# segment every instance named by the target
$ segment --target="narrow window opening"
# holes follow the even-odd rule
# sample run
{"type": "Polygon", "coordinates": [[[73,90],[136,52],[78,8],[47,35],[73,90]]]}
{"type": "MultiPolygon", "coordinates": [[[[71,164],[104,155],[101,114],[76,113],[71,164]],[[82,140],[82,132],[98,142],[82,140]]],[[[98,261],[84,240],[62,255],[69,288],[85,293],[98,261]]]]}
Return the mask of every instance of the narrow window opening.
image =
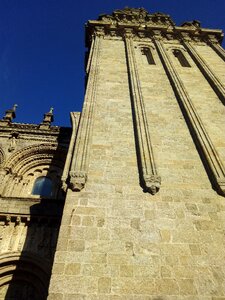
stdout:
{"type": "Polygon", "coordinates": [[[145,56],[149,65],[155,65],[155,62],[152,54],[150,49],[146,47],[142,47],[141,50],[142,55],[145,56]]]}
{"type": "Polygon", "coordinates": [[[51,179],[47,177],[41,176],[43,177],[39,177],[35,180],[32,192],[33,195],[38,195],[44,197],[52,197],[53,193],[53,183],[51,179]]]}
{"type": "Polygon", "coordinates": [[[187,60],[182,52],[183,51],[181,51],[177,49],[173,50],[174,57],[175,56],[178,60],[179,62],[182,67],[191,67],[191,66],[187,60]]]}

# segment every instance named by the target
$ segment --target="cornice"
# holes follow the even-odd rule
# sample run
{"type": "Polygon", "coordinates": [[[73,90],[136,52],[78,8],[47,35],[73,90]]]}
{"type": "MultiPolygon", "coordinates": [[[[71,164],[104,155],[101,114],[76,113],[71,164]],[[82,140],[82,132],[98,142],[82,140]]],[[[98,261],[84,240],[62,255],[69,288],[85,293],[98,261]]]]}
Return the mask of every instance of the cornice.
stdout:
{"type": "Polygon", "coordinates": [[[90,20],[86,25],[86,41],[88,48],[92,37],[100,32],[106,38],[124,38],[124,32],[128,29],[132,31],[133,37],[144,38],[154,38],[160,34],[162,39],[166,40],[177,39],[181,40],[185,39],[189,39],[195,42],[212,42],[221,44],[223,38],[223,34],[222,30],[216,29],[201,28],[200,22],[198,21],[185,22],[180,26],[176,26],[169,15],[159,13],[149,14],[144,8],[136,9],[132,9],[126,8],[122,10],[117,10],[112,13],[112,15],[103,15],[99,16],[98,20],[90,20]],[[155,31],[159,31],[156,35],[155,31]]]}
{"type": "Polygon", "coordinates": [[[57,136],[61,134],[70,137],[72,130],[70,127],[63,127],[55,126],[51,126],[47,129],[41,129],[38,124],[15,123],[11,123],[6,126],[1,126],[1,123],[0,126],[0,132],[8,133],[15,132],[31,135],[32,134],[36,135],[51,136],[57,136]]]}

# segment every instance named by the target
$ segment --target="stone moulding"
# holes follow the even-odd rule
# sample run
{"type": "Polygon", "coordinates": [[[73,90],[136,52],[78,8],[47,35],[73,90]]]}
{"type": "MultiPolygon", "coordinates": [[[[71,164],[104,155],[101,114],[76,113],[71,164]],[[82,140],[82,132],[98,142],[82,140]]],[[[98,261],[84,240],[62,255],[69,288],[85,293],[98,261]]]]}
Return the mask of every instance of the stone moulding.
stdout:
{"type": "Polygon", "coordinates": [[[98,20],[92,20],[88,21],[86,28],[86,38],[87,46],[89,46],[93,36],[94,31],[97,26],[101,26],[103,28],[105,37],[108,38],[122,38],[125,28],[132,29],[134,36],[144,38],[152,38],[152,34],[155,29],[160,30],[166,40],[182,40],[182,34],[188,34],[191,40],[193,41],[206,43],[213,38],[218,43],[222,43],[223,34],[222,30],[214,29],[201,28],[199,21],[186,22],[180,26],[176,26],[170,16],[165,14],[159,13],[148,13],[147,11],[140,8],[138,9],[128,9],[126,8],[122,10],[117,10],[112,13],[112,15],[101,15],[98,20]]]}
{"type": "Polygon", "coordinates": [[[225,51],[221,46],[216,39],[212,38],[210,39],[209,39],[208,43],[215,52],[225,61],[225,51]]]}
{"type": "Polygon", "coordinates": [[[193,138],[200,149],[200,155],[204,163],[205,162],[211,176],[210,177],[213,185],[216,189],[219,194],[225,196],[225,170],[222,162],[198,114],[192,102],[190,97],[185,88],[175,68],[169,58],[164,47],[159,38],[154,38],[155,44],[163,65],[176,95],[181,107],[184,111],[190,126],[193,131],[193,138]]]}
{"type": "Polygon", "coordinates": [[[135,56],[133,43],[132,38],[132,33],[126,30],[124,35],[126,51],[128,70],[130,86],[132,106],[133,110],[135,131],[137,135],[137,149],[140,159],[141,168],[140,173],[140,180],[143,185],[143,189],[148,192],[154,195],[159,190],[161,182],[160,176],[158,175],[151,142],[149,128],[146,113],[144,101],[141,88],[138,70],[136,61],[135,56]]]}
{"type": "Polygon", "coordinates": [[[183,44],[198,67],[202,73],[208,81],[211,86],[223,103],[225,106],[225,88],[223,85],[210,68],[205,61],[198,53],[190,42],[183,40],[183,44]]]}
{"type": "Polygon", "coordinates": [[[61,179],[62,185],[62,189],[66,192],[68,185],[67,187],[67,182],[69,174],[69,171],[71,163],[72,157],[74,150],[77,132],[79,124],[80,117],[80,113],[78,112],[71,112],[70,114],[71,118],[72,128],[72,134],[70,142],[67,156],[63,172],[61,179]]]}
{"type": "Polygon", "coordinates": [[[99,55],[103,33],[100,28],[96,28],[96,29],[92,43],[93,43],[92,50],[91,62],[89,62],[89,73],[86,92],[83,109],[81,115],[78,132],[77,134],[76,143],[71,164],[70,175],[70,188],[74,191],[79,191],[83,189],[87,180],[88,162],[89,164],[90,147],[94,115],[94,109],[95,105],[97,88],[98,72],[99,62],[98,64],[99,55]]]}

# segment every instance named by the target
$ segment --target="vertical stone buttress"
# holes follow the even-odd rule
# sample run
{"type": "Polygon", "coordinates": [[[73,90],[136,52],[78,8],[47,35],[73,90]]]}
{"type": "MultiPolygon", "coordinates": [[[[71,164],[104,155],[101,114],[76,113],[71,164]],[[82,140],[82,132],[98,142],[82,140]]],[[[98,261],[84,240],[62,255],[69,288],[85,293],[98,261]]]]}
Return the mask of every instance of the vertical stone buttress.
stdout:
{"type": "Polygon", "coordinates": [[[137,133],[137,147],[140,152],[140,163],[141,165],[140,176],[144,183],[144,189],[150,193],[155,194],[158,190],[160,186],[161,180],[160,176],[157,174],[157,170],[153,152],[153,148],[151,142],[149,129],[144,100],[142,94],[140,78],[139,77],[137,64],[134,51],[133,38],[132,30],[124,33],[124,37],[127,55],[128,75],[130,79],[130,87],[131,101],[133,102],[134,114],[134,126],[137,133]]]}
{"type": "Polygon", "coordinates": [[[133,9],[115,10],[112,15],[101,15],[98,20],[87,22],[86,37],[89,53],[87,68],[88,80],[83,110],[80,118],[78,131],[74,140],[65,177],[70,174],[70,187],[67,194],[52,275],[48,299],[60,300],[75,299],[171,299],[217,299],[224,297],[224,263],[224,227],[225,140],[224,129],[224,50],[220,47],[222,31],[201,28],[199,22],[195,21],[176,26],[168,15],[158,13],[150,14],[144,9],[133,9]]]}
{"type": "Polygon", "coordinates": [[[87,179],[88,168],[90,147],[94,115],[96,96],[97,85],[98,75],[98,67],[99,63],[98,59],[100,51],[101,44],[101,40],[103,36],[103,32],[101,30],[98,30],[94,33],[89,61],[90,69],[88,69],[88,80],[85,99],[83,109],[77,138],[71,167],[70,176],[70,186],[72,190],[76,191],[80,191],[84,186],[87,179]]]}

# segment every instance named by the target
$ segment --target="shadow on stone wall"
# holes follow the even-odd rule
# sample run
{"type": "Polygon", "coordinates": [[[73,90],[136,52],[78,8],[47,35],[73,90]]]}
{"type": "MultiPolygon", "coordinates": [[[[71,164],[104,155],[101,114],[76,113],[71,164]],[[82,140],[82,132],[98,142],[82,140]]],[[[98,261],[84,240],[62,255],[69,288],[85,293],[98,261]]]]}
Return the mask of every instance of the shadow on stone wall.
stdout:
{"type": "MultiPolygon", "coordinates": [[[[5,258],[1,268],[5,270],[4,278],[7,278],[3,284],[1,290],[0,299],[13,300],[43,300],[47,299],[48,289],[55,252],[64,204],[65,198],[65,193],[59,186],[59,191],[54,198],[48,197],[42,197],[38,199],[32,199],[35,203],[30,208],[30,216],[25,218],[22,216],[19,223],[15,221],[15,230],[22,231],[26,236],[21,252],[9,253],[9,259],[5,258]]],[[[52,172],[55,167],[64,166],[67,152],[63,154],[61,146],[60,149],[57,149],[49,167],[47,176],[52,172]]],[[[14,238],[18,238],[16,234],[14,238]]]]}

